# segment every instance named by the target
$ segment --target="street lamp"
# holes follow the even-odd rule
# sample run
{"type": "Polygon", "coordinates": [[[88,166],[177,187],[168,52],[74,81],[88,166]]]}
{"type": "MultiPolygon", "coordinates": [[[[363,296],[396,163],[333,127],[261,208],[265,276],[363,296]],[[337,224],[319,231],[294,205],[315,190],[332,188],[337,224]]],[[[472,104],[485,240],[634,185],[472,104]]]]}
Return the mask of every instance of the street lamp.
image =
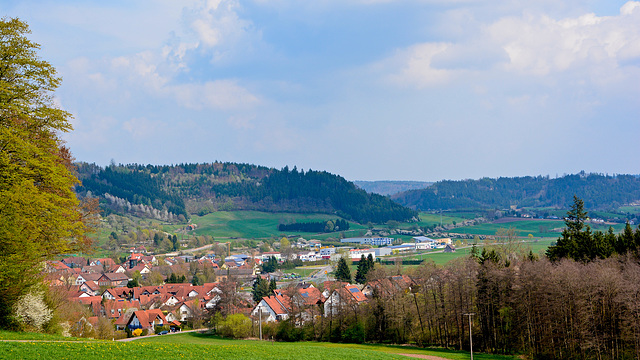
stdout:
{"type": "Polygon", "coordinates": [[[471,317],[475,315],[475,313],[467,313],[462,315],[470,317],[469,318],[469,322],[470,344],[470,348],[471,360],[473,360],[473,355],[472,336],[472,322],[471,317]]]}

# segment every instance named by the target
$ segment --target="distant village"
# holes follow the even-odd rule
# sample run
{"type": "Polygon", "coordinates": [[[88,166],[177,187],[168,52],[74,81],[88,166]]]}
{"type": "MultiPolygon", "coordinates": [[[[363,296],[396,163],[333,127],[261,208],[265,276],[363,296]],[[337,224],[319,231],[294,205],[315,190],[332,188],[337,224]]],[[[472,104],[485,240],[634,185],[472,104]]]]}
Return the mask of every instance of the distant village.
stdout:
{"type": "Polygon", "coordinates": [[[376,288],[384,287],[386,292],[396,289],[405,289],[412,284],[408,277],[399,276],[364,284],[353,284],[333,280],[326,267],[341,258],[356,263],[364,258],[378,259],[422,250],[441,249],[446,252],[456,251],[449,238],[435,240],[424,236],[416,236],[411,243],[395,244],[391,237],[365,237],[340,239],[346,246],[336,247],[323,247],[319,241],[298,239],[287,252],[269,251],[257,254],[225,254],[221,256],[210,252],[202,256],[182,255],[161,258],[149,253],[144,246],[132,248],[123,263],[117,263],[111,258],[87,258],[79,256],[70,256],[57,261],[48,261],[45,268],[47,281],[72,303],[79,304],[87,310],[70,321],[70,334],[80,336],[107,320],[112,324],[114,338],[132,336],[136,330],[143,335],[201,327],[211,314],[219,311],[225,315],[242,314],[261,322],[275,322],[287,319],[294,314],[302,323],[317,316],[330,316],[345,307],[352,307],[368,300],[376,288]],[[287,259],[318,266],[316,273],[304,278],[278,270],[268,273],[263,271],[263,263],[274,260],[281,264],[287,259]],[[260,280],[277,283],[277,287],[261,299],[255,300],[251,291],[255,283],[260,280]]]}

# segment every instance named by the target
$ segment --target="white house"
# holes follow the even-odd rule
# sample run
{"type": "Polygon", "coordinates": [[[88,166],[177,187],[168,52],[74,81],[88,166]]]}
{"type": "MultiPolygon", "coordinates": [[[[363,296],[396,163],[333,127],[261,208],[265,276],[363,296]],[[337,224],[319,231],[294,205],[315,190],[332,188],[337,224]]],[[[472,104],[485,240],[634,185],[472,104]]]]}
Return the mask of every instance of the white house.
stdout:
{"type": "Polygon", "coordinates": [[[317,255],[315,251],[311,251],[307,252],[299,253],[298,256],[299,259],[304,262],[312,261],[316,261],[317,259],[317,255]]]}

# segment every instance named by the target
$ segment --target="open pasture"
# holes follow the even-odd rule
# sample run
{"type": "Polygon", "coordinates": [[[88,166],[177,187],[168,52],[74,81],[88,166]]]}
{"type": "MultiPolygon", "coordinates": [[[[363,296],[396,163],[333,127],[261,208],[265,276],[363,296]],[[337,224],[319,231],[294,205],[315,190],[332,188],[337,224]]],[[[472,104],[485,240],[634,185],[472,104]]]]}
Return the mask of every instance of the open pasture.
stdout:
{"type": "MultiPolygon", "coordinates": [[[[198,228],[193,232],[197,235],[209,235],[220,238],[242,238],[251,239],[275,237],[286,234],[277,230],[280,223],[303,222],[313,222],[335,220],[338,216],[323,214],[274,213],[254,211],[235,211],[231,212],[223,211],[219,211],[202,216],[193,215],[192,222],[198,225],[198,228]]],[[[364,228],[361,226],[350,222],[351,229],[364,228]]],[[[303,236],[309,236],[313,234],[305,233],[295,232],[303,236]]],[[[324,237],[329,235],[322,234],[324,237]]]]}

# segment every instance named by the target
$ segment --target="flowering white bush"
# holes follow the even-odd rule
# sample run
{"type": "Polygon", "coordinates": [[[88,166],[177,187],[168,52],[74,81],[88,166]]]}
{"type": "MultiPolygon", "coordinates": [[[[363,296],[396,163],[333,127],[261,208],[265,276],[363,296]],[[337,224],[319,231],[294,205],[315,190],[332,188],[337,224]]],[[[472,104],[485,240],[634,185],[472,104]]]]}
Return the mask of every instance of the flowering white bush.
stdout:
{"type": "Polygon", "coordinates": [[[52,318],[53,314],[52,310],[47,306],[43,299],[43,291],[31,291],[20,298],[14,307],[14,313],[17,319],[27,327],[33,328],[38,331],[42,330],[43,325],[47,323],[52,318]]]}

